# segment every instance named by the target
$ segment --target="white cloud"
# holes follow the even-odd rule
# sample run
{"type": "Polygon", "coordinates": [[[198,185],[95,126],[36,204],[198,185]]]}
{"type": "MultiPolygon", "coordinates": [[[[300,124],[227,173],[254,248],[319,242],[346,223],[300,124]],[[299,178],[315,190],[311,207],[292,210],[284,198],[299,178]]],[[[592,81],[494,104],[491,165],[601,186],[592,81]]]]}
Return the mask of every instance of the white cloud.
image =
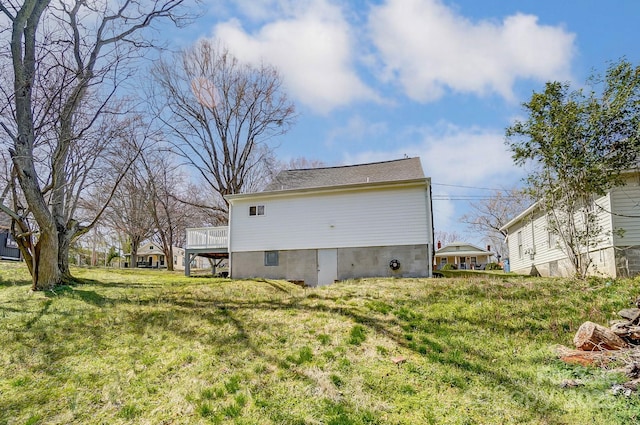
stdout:
{"type": "Polygon", "coordinates": [[[247,33],[236,19],[217,25],[213,32],[214,37],[221,39],[239,59],[256,62],[262,60],[278,67],[284,78],[285,83],[292,96],[315,111],[325,113],[336,107],[343,106],[357,100],[371,100],[377,97],[359,78],[354,68],[354,50],[355,42],[349,25],[345,19],[340,8],[323,0],[314,0],[295,6],[285,7],[288,15],[278,20],[272,21],[264,25],[255,33],[247,33]]]}
{"type": "Polygon", "coordinates": [[[400,137],[409,140],[416,140],[416,143],[407,143],[397,147],[390,151],[370,151],[345,156],[345,163],[353,163],[377,161],[417,156],[421,157],[425,174],[435,182],[447,184],[480,187],[497,187],[514,185],[521,178],[521,172],[514,166],[510,153],[504,143],[504,133],[493,129],[473,128],[462,128],[446,123],[440,123],[435,126],[406,129],[400,137]]]}
{"type": "Polygon", "coordinates": [[[460,197],[492,194],[491,192],[476,188],[507,188],[519,185],[524,172],[514,166],[510,153],[504,144],[504,133],[493,129],[479,128],[461,128],[448,123],[440,123],[436,126],[405,129],[399,139],[414,140],[416,142],[403,144],[389,151],[380,150],[361,152],[354,155],[348,154],[344,155],[344,163],[350,164],[383,161],[402,158],[406,156],[413,157],[420,156],[426,177],[430,177],[434,184],[433,191],[434,195],[440,195],[438,200],[433,202],[434,214],[434,225],[437,230],[448,231],[456,231],[462,234],[466,233],[466,226],[459,222],[459,218],[467,211],[468,201],[461,201],[460,197]],[[458,200],[443,199],[447,196],[458,200]]]}
{"type": "Polygon", "coordinates": [[[373,41],[380,53],[383,66],[382,79],[387,81],[398,80],[408,97],[418,101],[432,101],[442,97],[446,90],[482,95],[496,92],[507,99],[513,99],[512,87],[517,78],[530,78],[542,80],[569,78],[569,69],[574,50],[574,35],[561,28],[538,24],[536,16],[520,14],[509,16],[501,22],[487,21],[472,21],[444,5],[441,0],[388,0],[383,4],[373,8],[369,18],[369,26],[373,41]]]}
{"type": "Polygon", "coordinates": [[[344,143],[357,144],[368,140],[375,137],[379,138],[383,135],[389,133],[389,127],[387,122],[371,122],[366,119],[359,113],[350,117],[344,126],[334,128],[329,131],[327,137],[326,146],[333,146],[337,143],[344,144],[344,143]]]}

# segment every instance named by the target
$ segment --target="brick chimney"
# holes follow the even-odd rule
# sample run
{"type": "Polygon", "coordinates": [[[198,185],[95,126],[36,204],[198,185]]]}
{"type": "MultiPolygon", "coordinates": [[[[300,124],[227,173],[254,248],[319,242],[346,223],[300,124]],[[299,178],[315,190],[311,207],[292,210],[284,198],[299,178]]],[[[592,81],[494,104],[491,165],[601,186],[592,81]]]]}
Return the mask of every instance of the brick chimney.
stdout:
{"type": "Polygon", "coordinates": [[[437,249],[441,249],[441,241],[438,241],[437,244],[437,249]]]}
{"type": "Polygon", "coordinates": [[[489,245],[487,245],[487,251],[491,251],[491,246],[489,245]]]}

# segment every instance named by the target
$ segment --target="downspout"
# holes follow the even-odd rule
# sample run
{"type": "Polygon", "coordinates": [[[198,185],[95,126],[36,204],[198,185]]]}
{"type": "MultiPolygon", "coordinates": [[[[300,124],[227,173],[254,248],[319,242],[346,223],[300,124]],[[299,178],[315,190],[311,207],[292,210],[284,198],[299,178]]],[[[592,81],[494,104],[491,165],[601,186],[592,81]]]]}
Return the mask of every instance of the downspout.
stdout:
{"type": "Polygon", "coordinates": [[[228,202],[228,209],[227,232],[227,246],[228,258],[229,278],[233,278],[232,255],[232,236],[231,238],[232,230],[232,216],[233,204],[230,199],[228,202]]]}
{"type": "Polygon", "coordinates": [[[531,220],[532,246],[533,251],[531,261],[532,259],[532,264],[535,265],[535,255],[537,251],[536,248],[535,236],[534,221],[534,216],[533,211],[531,215],[531,220]]]}
{"type": "Polygon", "coordinates": [[[429,215],[428,219],[430,222],[430,228],[431,232],[430,237],[430,241],[428,241],[428,250],[430,246],[429,255],[430,253],[428,272],[428,277],[434,277],[432,272],[433,268],[433,263],[435,255],[434,236],[433,210],[432,201],[432,189],[431,182],[430,178],[427,179],[428,185],[428,192],[427,192],[429,211],[429,215]]]}

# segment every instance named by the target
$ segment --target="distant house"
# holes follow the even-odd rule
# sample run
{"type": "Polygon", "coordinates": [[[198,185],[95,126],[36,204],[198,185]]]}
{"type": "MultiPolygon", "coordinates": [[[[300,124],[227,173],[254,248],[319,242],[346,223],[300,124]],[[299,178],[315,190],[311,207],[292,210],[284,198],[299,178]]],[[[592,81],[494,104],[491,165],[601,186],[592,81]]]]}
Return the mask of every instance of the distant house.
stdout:
{"type": "MultiPolygon", "coordinates": [[[[175,247],[173,249],[173,260],[174,270],[185,270],[186,264],[185,248],[175,247]]],[[[207,259],[203,257],[193,257],[190,263],[190,267],[196,269],[207,269],[211,267],[207,259]]]]}
{"type": "MultiPolygon", "coordinates": [[[[595,275],[603,275],[613,277],[626,277],[640,274],[640,172],[634,171],[625,174],[626,184],[611,190],[603,196],[595,200],[593,207],[598,209],[598,221],[603,229],[603,236],[588,253],[593,262],[588,273],[595,275]]],[[[501,228],[509,234],[507,238],[510,266],[511,271],[523,274],[539,274],[543,276],[569,276],[574,273],[569,259],[563,250],[557,236],[549,231],[547,217],[541,210],[538,204],[534,204],[501,228]]]]}
{"type": "Polygon", "coordinates": [[[231,195],[226,197],[230,205],[228,243],[231,278],[261,277],[297,281],[313,286],[330,284],[338,280],[366,277],[431,277],[433,246],[433,233],[430,179],[424,176],[419,158],[346,166],[282,171],[263,192],[231,195]]]}
{"type": "MultiPolygon", "coordinates": [[[[141,268],[167,268],[167,259],[161,246],[153,242],[148,242],[141,245],[137,252],[137,258],[136,267],[141,268]]],[[[173,258],[169,260],[172,261],[174,266],[174,270],[185,270],[185,249],[178,247],[173,247],[173,258]]],[[[205,258],[192,258],[192,262],[191,267],[196,268],[207,268],[209,266],[205,258]]],[[[125,262],[128,264],[131,258],[131,253],[125,254],[125,262]]]]}
{"type": "MultiPolygon", "coordinates": [[[[136,253],[136,267],[149,268],[161,268],[166,267],[166,259],[162,247],[157,244],[152,242],[141,244],[136,253]]],[[[131,253],[124,254],[126,263],[129,264],[131,261],[131,253]]]]}
{"type": "Polygon", "coordinates": [[[434,264],[438,270],[442,269],[446,264],[451,264],[454,268],[463,270],[468,269],[484,269],[488,263],[492,262],[494,254],[488,249],[483,249],[471,244],[463,242],[455,242],[437,249],[434,256],[435,258],[434,264]]]}
{"type": "Polygon", "coordinates": [[[11,218],[7,215],[1,212],[0,213],[0,259],[5,260],[21,260],[22,258],[21,253],[16,242],[13,237],[10,230],[11,218]]]}

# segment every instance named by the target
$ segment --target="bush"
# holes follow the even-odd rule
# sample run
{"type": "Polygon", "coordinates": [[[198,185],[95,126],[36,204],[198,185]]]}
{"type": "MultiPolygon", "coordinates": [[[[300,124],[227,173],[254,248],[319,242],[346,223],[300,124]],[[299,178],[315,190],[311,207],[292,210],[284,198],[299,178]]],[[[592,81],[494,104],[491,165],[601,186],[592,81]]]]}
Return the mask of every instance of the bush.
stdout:
{"type": "Polygon", "coordinates": [[[441,270],[446,271],[452,270],[456,270],[456,268],[454,264],[448,263],[441,267],[441,270]]]}
{"type": "Polygon", "coordinates": [[[485,270],[502,270],[502,267],[497,263],[488,263],[486,266],[485,270]]]}

